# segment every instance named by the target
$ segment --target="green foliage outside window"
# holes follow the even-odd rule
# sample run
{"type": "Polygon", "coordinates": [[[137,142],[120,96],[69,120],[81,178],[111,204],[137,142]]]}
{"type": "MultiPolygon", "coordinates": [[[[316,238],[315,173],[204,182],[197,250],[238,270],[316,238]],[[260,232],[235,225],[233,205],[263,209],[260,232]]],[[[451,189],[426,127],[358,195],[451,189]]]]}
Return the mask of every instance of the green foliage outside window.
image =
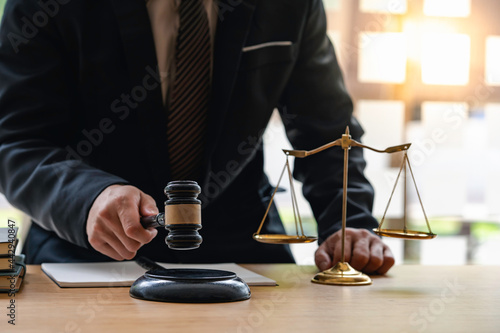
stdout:
{"type": "Polygon", "coordinates": [[[0,0],[0,20],[2,19],[3,13],[3,7],[5,7],[5,2],[6,4],[7,0],[0,0]]]}
{"type": "Polygon", "coordinates": [[[3,15],[4,7],[7,0],[0,0],[0,20],[3,15]]]}

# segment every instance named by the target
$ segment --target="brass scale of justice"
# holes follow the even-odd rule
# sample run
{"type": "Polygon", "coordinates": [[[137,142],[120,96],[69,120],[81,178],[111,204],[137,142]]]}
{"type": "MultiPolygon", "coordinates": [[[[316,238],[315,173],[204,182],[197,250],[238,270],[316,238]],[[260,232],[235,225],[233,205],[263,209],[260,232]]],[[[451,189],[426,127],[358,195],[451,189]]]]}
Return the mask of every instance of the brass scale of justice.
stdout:
{"type": "MultiPolygon", "coordinates": [[[[404,157],[392,193],[379,226],[374,231],[377,235],[410,239],[430,239],[436,236],[431,230],[416,184],[407,154],[410,143],[379,150],[364,145],[352,139],[347,128],[341,138],[310,151],[300,150],[284,150],[286,162],[278,182],[258,230],[253,236],[255,240],[265,243],[277,244],[294,243],[307,243],[315,241],[317,237],[305,236],[303,229],[292,179],[289,157],[304,158],[335,146],[340,146],[344,151],[342,229],[342,250],[341,261],[330,269],[319,273],[311,280],[315,283],[345,285],[364,285],[371,284],[371,279],[366,275],[353,269],[344,259],[346,219],[348,154],[351,147],[367,148],[379,153],[389,153],[404,152],[404,157]],[[404,229],[382,229],[383,222],[402,171],[404,171],[405,201],[406,208],[406,170],[408,166],[428,228],[428,232],[410,231],[406,225],[406,209],[404,213],[404,229]],[[287,171],[290,183],[293,210],[295,219],[296,235],[270,234],[260,234],[285,171],[287,171]]],[[[141,257],[136,260],[147,272],[133,283],[130,289],[130,296],[140,299],[155,301],[197,303],[224,302],[250,299],[250,288],[234,272],[208,269],[167,269],[146,258],[141,257]]],[[[165,213],[141,218],[141,223],[145,228],[154,227],[164,227],[170,232],[166,239],[166,243],[170,248],[178,250],[188,250],[198,248],[203,240],[197,231],[201,228],[201,201],[196,198],[202,189],[194,181],[172,181],[164,188],[168,199],[165,203],[165,213]]]]}
{"type": "Polygon", "coordinates": [[[379,150],[362,144],[351,138],[348,126],[341,138],[312,150],[283,150],[286,156],[286,161],[262,221],[257,231],[252,237],[256,240],[264,243],[275,244],[308,243],[318,240],[316,236],[305,236],[298,207],[289,160],[290,155],[296,158],[305,158],[335,146],[340,146],[344,151],[343,180],[342,225],[341,261],[328,270],[318,273],[312,278],[312,282],[323,284],[344,285],[368,285],[372,283],[370,277],[354,269],[345,260],[345,251],[347,200],[348,166],[348,158],[351,147],[366,148],[378,153],[391,153],[403,152],[403,157],[399,172],[379,226],[373,230],[378,235],[388,237],[417,240],[435,238],[436,234],[432,233],[415,180],[407,153],[411,145],[410,143],[389,147],[384,150],[379,150]],[[293,211],[295,222],[296,235],[274,234],[260,234],[261,231],[285,171],[287,171],[289,180],[293,211]],[[407,169],[409,170],[426,223],[428,232],[415,231],[407,228],[406,199],[406,183],[407,169]],[[383,223],[399,180],[403,172],[404,197],[403,229],[383,229],[383,223]]]}

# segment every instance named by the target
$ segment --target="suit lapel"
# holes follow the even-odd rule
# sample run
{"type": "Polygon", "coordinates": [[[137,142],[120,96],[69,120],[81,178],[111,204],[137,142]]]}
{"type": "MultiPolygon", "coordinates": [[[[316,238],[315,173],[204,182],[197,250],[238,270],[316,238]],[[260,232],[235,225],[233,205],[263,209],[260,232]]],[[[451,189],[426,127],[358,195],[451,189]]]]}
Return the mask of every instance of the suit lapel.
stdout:
{"type": "Polygon", "coordinates": [[[216,147],[218,139],[220,135],[234,86],[243,48],[245,44],[257,0],[242,0],[238,1],[230,0],[218,0],[218,18],[214,49],[214,55],[211,108],[210,108],[208,132],[207,139],[206,160],[207,172],[210,168],[209,161],[216,147]]]}

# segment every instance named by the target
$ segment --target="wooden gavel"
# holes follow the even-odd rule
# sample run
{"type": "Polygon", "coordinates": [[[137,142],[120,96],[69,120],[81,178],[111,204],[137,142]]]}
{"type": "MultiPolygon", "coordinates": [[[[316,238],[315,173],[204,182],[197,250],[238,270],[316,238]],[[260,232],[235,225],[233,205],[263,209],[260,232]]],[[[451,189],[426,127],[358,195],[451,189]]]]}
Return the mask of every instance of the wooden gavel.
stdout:
{"type": "Polygon", "coordinates": [[[150,216],[142,217],[140,223],[145,228],[156,227],[165,227],[169,232],[165,240],[169,248],[176,250],[189,250],[198,248],[202,242],[202,237],[197,231],[202,228],[201,221],[201,201],[197,198],[201,191],[200,187],[195,181],[183,180],[169,182],[163,191],[168,198],[165,202],[165,212],[150,216]]]}

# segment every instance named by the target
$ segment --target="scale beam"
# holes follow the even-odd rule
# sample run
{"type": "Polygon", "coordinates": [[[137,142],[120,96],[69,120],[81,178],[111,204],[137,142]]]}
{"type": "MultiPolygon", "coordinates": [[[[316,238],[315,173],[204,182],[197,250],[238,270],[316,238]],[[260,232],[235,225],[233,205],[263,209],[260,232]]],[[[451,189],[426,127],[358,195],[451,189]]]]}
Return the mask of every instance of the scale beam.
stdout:
{"type": "Polygon", "coordinates": [[[305,150],[287,150],[283,149],[283,152],[287,155],[296,157],[301,158],[307,157],[315,154],[332,147],[335,146],[341,146],[341,143],[342,139],[338,139],[334,141],[312,150],[307,151],[305,150]]]}
{"type": "Polygon", "coordinates": [[[352,141],[351,146],[357,147],[366,148],[375,152],[382,153],[389,153],[389,154],[408,150],[411,145],[411,143],[404,144],[402,145],[392,146],[387,148],[383,150],[379,150],[362,144],[354,140],[350,140],[352,141]]]}
{"type": "MultiPolygon", "coordinates": [[[[289,156],[293,156],[299,158],[304,158],[318,153],[329,148],[336,146],[342,146],[343,139],[341,138],[315,149],[307,151],[305,150],[289,150],[283,149],[284,153],[289,156]]],[[[344,144],[348,143],[347,144],[351,147],[359,147],[364,148],[380,153],[387,153],[391,154],[397,152],[405,151],[409,149],[412,143],[401,144],[403,145],[392,146],[385,149],[381,150],[365,145],[364,145],[357,141],[352,139],[349,136],[349,139],[344,139],[344,144]]]]}

